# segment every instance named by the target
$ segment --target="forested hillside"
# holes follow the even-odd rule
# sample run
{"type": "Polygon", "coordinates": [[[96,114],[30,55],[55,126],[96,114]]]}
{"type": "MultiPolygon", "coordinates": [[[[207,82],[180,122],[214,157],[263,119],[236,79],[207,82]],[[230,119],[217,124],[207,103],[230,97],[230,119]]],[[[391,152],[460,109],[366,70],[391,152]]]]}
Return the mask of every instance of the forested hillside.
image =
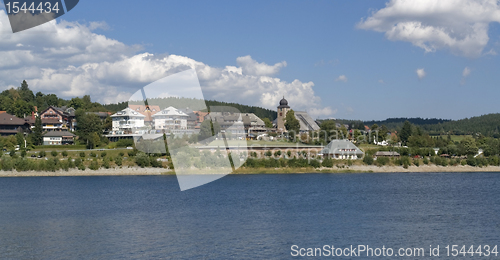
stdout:
{"type": "MultiPolygon", "coordinates": [[[[211,106],[227,106],[236,108],[239,111],[243,113],[253,113],[260,118],[269,118],[272,122],[277,116],[277,112],[275,111],[259,107],[243,105],[242,104],[222,102],[213,100],[204,101],[200,99],[186,98],[171,97],[167,98],[162,98],[148,99],[148,105],[159,105],[160,107],[171,106],[178,108],[189,108],[193,110],[201,110],[211,106]]],[[[128,106],[128,102],[120,102],[122,103],[105,105],[103,106],[108,110],[114,112],[124,109],[128,106]]],[[[130,104],[140,104],[144,105],[144,101],[131,101],[130,104]]]]}

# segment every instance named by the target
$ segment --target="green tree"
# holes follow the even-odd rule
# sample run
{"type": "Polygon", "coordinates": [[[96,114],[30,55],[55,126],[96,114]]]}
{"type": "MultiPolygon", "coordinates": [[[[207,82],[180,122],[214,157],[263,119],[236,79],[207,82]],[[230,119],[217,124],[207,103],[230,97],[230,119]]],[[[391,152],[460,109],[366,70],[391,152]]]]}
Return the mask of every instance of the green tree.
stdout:
{"type": "Polygon", "coordinates": [[[265,127],[270,128],[274,127],[273,126],[272,122],[271,121],[269,118],[264,118],[263,120],[265,124],[265,127]]]}
{"type": "Polygon", "coordinates": [[[43,130],[42,125],[42,121],[40,117],[41,116],[36,116],[34,127],[32,135],[32,140],[35,145],[41,145],[43,141],[43,135],[42,137],[43,130]]]}
{"type": "Polygon", "coordinates": [[[461,150],[462,154],[469,155],[474,155],[478,152],[478,148],[474,139],[473,137],[467,136],[460,142],[459,149],[461,150]]]}
{"type": "Polygon", "coordinates": [[[18,132],[16,135],[16,142],[18,146],[19,144],[19,147],[24,147],[24,134],[22,132],[18,132]]]}
{"type": "Polygon", "coordinates": [[[335,121],[331,120],[326,120],[321,123],[320,128],[319,137],[320,143],[326,144],[330,142],[331,140],[336,139],[338,138],[338,134],[336,125],[335,121]]]}
{"type": "Polygon", "coordinates": [[[295,114],[293,110],[289,110],[286,115],[285,118],[285,123],[284,125],[286,129],[290,134],[289,138],[293,139],[295,138],[295,134],[298,134],[300,129],[300,124],[298,120],[296,119],[295,114]]]}
{"type": "Polygon", "coordinates": [[[212,120],[204,120],[200,126],[200,140],[203,140],[215,135],[219,133],[221,129],[221,128],[218,122],[212,122],[212,120]]]}
{"type": "Polygon", "coordinates": [[[78,126],[77,133],[81,141],[86,144],[87,148],[91,149],[99,144],[102,132],[102,123],[98,116],[94,114],[89,114],[85,113],[81,108],[75,112],[77,123],[78,121],[78,126]]]}
{"type": "Polygon", "coordinates": [[[412,126],[411,124],[407,119],[404,123],[402,128],[399,134],[399,138],[404,146],[405,145],[406,145],[409,139],[412,134],[412,126]]]}

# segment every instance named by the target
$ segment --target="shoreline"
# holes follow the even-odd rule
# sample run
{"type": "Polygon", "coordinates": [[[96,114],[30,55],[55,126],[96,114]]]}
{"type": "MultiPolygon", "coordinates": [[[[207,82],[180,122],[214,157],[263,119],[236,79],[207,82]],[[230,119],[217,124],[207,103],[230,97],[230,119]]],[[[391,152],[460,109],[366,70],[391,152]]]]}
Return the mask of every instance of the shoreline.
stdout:
{"type": "MultiPolygon", "coordinates": [[[[326,168],[322,167],[317,169],[311,168],[241,168],[237,170],[231,175],[262,174],[296,174],[319,173],[413,173],[464,172],[500,172],[500,166],[474,167],[466,165],[448,166],[424,165],[418,166],[409,166],[407,170],[400,166],[389,166],[361,165],[353,165],[353,166],[341,168],[326,168]]],[[[84,171],[76,169],[71,169],[67,171],[61,170],[53,172],[39,172],[35,171],[19,172],[15,170],[9,171],[0,170],[0,177],[58,177],[81,176],[147,176],[170,175],[175,175],[174,171],[162,168],[144,168],[136,167],[118,168],[91,170],[87,169],[84,171]]]]}

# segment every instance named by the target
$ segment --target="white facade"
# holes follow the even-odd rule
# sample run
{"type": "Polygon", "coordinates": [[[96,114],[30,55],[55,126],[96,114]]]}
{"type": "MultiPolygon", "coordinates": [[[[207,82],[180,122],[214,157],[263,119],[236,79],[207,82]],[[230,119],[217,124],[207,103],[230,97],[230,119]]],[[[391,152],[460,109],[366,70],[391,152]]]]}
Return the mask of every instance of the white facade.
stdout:
{"type": "Polygon", "coordinates": [[[43,137],[43,144],[46,145],[61,145],[62,143],[62,137],[43,137]]]}
{"type": "Polygon", "coordinates": [[[189,116],[183,112],[171,106],[157,113],[152,116],[155,129],[158,130],[182,130],[187,129],[187,120],[189,116]]]}
{"type": "Polygon", "coordinates": [[[145,116],[140,113],[133,110],[127,107],[123,110],[116,113],[111,116],[112,120],[112,131],[127,131],[131,132],[138,128],[145,127],[144,122],[145,116]]]}

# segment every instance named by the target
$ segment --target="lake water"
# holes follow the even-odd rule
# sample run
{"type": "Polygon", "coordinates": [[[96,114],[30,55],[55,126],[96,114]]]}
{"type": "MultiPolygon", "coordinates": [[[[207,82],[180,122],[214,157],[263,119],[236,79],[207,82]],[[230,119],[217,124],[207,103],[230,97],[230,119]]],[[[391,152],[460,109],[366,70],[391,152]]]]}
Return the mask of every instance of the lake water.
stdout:
{"type": "Polygon", "coordinates": [[[429,246],[441,246],[441,255],[432,259],[445,258],[445,245],[500,245],[500,173],[372,173],[368,174],[311,174],[227,176],[217,181],[191,190],[180,192],[175,176],[0,178],[0,258],[5,259],[257,259],[292,259],[292,244],[302,248],[330,245],[345,247],[352,245],[368,245],[374,248],[383,246],[394,248],[423,247],[428,255],[429,246]]]}

